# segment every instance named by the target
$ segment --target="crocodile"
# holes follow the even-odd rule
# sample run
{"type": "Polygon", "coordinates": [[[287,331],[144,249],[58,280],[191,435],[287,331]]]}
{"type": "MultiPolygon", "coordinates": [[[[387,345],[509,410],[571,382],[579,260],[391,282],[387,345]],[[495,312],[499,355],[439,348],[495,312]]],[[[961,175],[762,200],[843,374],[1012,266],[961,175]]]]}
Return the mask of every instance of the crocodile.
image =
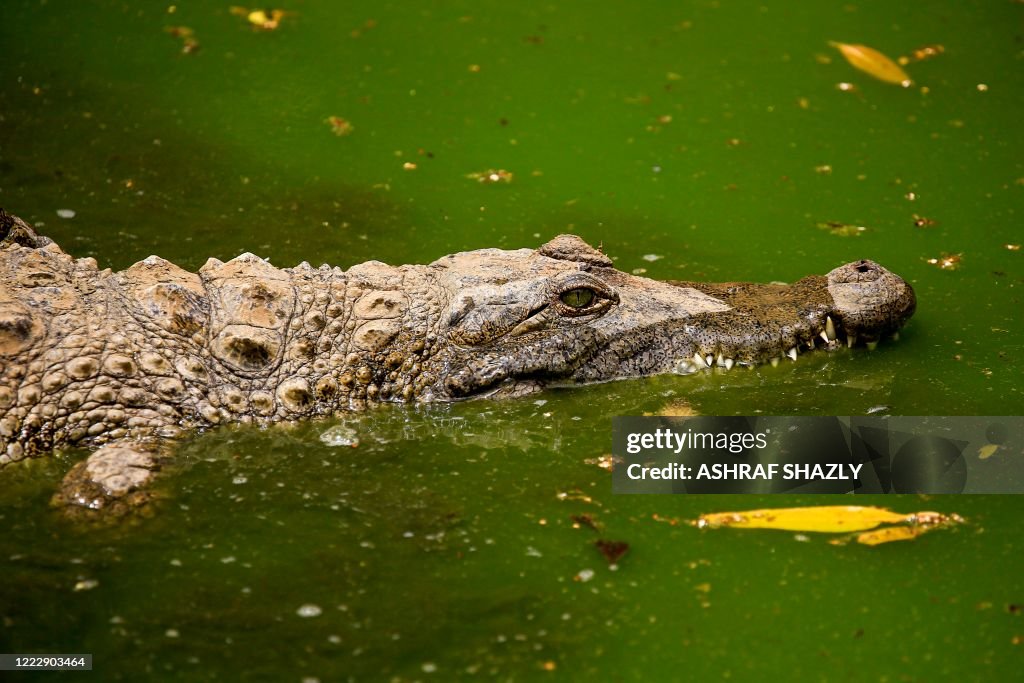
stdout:
{"type": "Polygon", "coordinates": [[[74,258],[25,222],[0,210],[0,467],[68,445],[96,450],[68,473],[57,503],[99,509],[139,494],[166,460],[167,445],[186,432],[230,422],[273,423],[360,409],[379,402],[450,401],[486,396],[521,396],[554,385],[572,385],[674,372],[682,374],[777,362],[807,352],[876,342],[897,332],[915,311],[915,296],[910,284],[871,260],[859,260],[789,284],[708,283],[653,280],[616,270],[610,258],[575,235],[559,235],[536,249],[484,249],[447,255],[427,265],[390,266],[373,260],[344,270],[326,265],[279,268],[248,252],[225,262],[211,258],[194,273],[153,255],[119,272],[99,268],[95,258],[74,258]]]}

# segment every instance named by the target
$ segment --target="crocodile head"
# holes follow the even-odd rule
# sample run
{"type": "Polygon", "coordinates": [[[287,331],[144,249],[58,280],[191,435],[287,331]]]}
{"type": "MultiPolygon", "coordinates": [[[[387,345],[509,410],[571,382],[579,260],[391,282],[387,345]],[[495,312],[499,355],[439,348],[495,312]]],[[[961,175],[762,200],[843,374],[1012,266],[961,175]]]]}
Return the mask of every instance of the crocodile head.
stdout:
{"type": "Polygon", "coordinates": [[[894,334],[915,311],[915,296],[909,284],[873,261],[863,260],[844,265],[823,276],[808,276],[790,285],[738,283],[715,284],[655,281],[615,270],[610,259],[577,237],[562,235],[536,250],[483,250],[447,256],[433,264],[450,303],[439,324],[445,368],[434,388],[434,394],[454,399],[490,393],[518,395],[549,385],[593,382],[671,372],[688,373],[710,368],[774,363],[807,351],[863,343],[872,348],[881,337],[894,334]]]}

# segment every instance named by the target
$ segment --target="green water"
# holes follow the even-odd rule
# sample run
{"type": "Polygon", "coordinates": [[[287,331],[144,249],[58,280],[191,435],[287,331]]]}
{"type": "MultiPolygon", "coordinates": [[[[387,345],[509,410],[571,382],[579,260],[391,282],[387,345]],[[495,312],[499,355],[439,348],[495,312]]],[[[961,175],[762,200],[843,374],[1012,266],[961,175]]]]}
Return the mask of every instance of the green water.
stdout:
{"type": "Polygon", "coordinates": [[[566,230],[603,245],[621,269],[667,279],[790,281],[859,258],[873,258],[913,282],[920,307],[899,341],[751,371],[621,382],[501,403],[477,402],[425,409],[386,408],[345,421],[359,433],[359,448],[329,448],[318,437],[336,421],[275,430],[222,429],[184,444],[177,473],[162,480],[154,518],[88,532],[49,511],[46,501],[79,452],[0,471],[0,652],[93,652],[95,680],[711,680],[1001,680],[1019,675],[1024,624],[1006,605],[1024,603],[1022,504],[1013,496],[869,499],[905,511],[935,509],[967,516],[966,527],[876,549],[798,541],[789,533],[704,533],[651,520],[718,510],[835,502],[815,497],[613,497],[608,473],[585,461],[609,452],[611,415],[655,411],[680,398],[701,414],[1021,414],[1023,253],[1004,246],[1021,243],[1022,5],[1008,1],[804,3],[798,2],[466,3],[293,2],[278,31],[254,32],[222,3],[86,2],[0,3],[0,206],[37,224],[68,251],[120,269],[154,252],[189,268],[251,250],[283,266],[297,263],[420,262],[470,248],[534,246],[566,230]],[[827,45],[829,39],[870,45],[894,57],[925,45],[943,44],[943,55],[908,66],[915,88],[891,87],[855,70],[827,45]],[[598,537],[629,542],[628,553],[613,572],[592,544],[598,537]],[[188,55],[167,26],[189,26],[202,48],[188,55]],[[509,184],[482,184],[466,176],[492,168],[514,173],[509,184]],[[859,236],[839,237],[815,226],[829,221],[866,227],[859,236]],[[925,261],[946,252],[963,254],[959,269],[946,272],[925,261]],[[604,530],[573,529],[570,515],[591,514],[604,530]],[[325,118],[350,120],[353,133],[336,137],[325,118]]]}

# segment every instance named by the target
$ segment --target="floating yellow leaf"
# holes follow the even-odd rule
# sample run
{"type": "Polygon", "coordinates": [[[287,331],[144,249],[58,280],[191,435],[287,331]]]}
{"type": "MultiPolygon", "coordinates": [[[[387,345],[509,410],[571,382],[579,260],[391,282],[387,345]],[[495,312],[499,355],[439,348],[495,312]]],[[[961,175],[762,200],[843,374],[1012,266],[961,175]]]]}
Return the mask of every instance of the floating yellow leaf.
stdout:
{"type": "Polygon", "coordinates": [[[892,526],[870,531],[863,532],[856,535],[856,541],[861,544],[873,546],[896,541],[907,540],[911,540],[937,527],[935,526],[892,526]]]}
{"type": "Polygon", "coordinates": [[[979,448],[978,455],[979,459],[983,460],[987,459],[993,455],[997,452],[999,448],[999,444],[987,444],[979,448]]]}
{"type": "Polygon", "coordinates": [[[810,507],[764,509],[747,511],[714,513],[702,515],[693,524],[699,528],[757,528],[830,533],[841,533],[868,530],[887,523],[906,523],[913,516],[894,512],[885,508],[862,506],[816,506],[810,507]]]}
{"type": "Polygon", "coordinates": [[[854,67],[884,82],[896,84],[909,88],[913,83],[908,75],[901,66],[882,53],[865,45],[840,43],[835,41],[830,41],[829,45],[838,49],[847,61],[854,67]]]}

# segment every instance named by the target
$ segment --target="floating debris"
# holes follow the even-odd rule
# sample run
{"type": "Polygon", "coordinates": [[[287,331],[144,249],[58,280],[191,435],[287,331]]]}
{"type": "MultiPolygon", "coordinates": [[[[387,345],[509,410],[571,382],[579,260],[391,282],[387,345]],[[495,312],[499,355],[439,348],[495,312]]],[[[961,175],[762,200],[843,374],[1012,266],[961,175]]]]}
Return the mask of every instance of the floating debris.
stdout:
{"type": "Polygon", "coordinates": [[[281,20],[293,13],[274,9],[270,10],[256,9],[250,9],[239,6],[231,6],[229,9],[230,13],[236,16],[244,17],[254,29],[267,31],[276,30],[279,26],[281,20]]]}
{"type": "Polygon", "coordinates": [[[328,446],[333,447],[348,447],[355,448],[359,446],[358,434],[355,429],[344,425],[336,425],[324,431],[319,437],[321,441],[328,446]]]}
{"type": "Polygon", "coordinates": [[[573,522],[573,528],[577,528],[586,527],[592,530],[600,532],[601,530],[601,525],[595,521],[591,515],[587,514],[582,514],[578,515],[571,515],[570,518],[573,522]]]}
{"type": "Polygon", "coordinates": [[[672,526],[677,526],[683,521],[678,518],[664,517],[656,513],[652,513],[652,520],[657,522],[666,523],[672,526]]]}
{"type": "Polygon", "coordinates": [[[480,172],[467,174],[465,177],[475,180],[483,184],[497,184],[501,183],[508,184],[513,181],[514,173],[502,169],[490,169],[480,172]]]}
{"type": "Polygon", "coordinates": [[[843,43],[830,40],[829,45],[836,48],[853,67],[864,72],[881,81],[899,85],[906,88],[912,86],[913,82],[901,66],[879,51],[864,45],[843,43]]]}
{"type": "Polygon", "coordinates": [[[590,504],[595,502],[592,498],[578,489],[567,492],[559,492],[556,494],[556,498],[561,501],[577,501],[590,504]]]}
{"type": "Polygon", "coordinates": [[[820,165],[815,167],[815,172],[820,175],[831,175],[833,170],[832,165],[820,165]]]}
{"type": "Polygon", "coordinates": [[[182,44],[182,53],[187,54],[192,54],[198,51],[201,46],[194,36],[194,32],[190,27],[182,26],[167,26],[164,30],[170,35],[181,40],[182,44]]]}
{"type": "Polygon", "coordinates": [[[858,236],[869,230],[866,226],[850,224],[834,221],[817,222],[816,226],[820,229],[829,231],[833,235],[844,237],[858,236]]]}
{"type": "Polygon", "coordinates": [[[1009,243],[1004,245],[1005,248],[1010,251],[1018,251],[1022,248],[1020,244],[1011,244],[1009,243]]]}
{"type": "Polygon", "coordinates": [[[301,617],[306,618],[316,617],[322,615],[322,608],[315,604],[305,604],[296,609],[296,614],[301,617]]]}
{"type": "Polygon", "coordinates": [[[73,589],[75,592],[79,592],[93,589],[99,586],[99,581],[94,579],[85,579],[79,581],[74,585],[73,589]]]}
{"type": "Polygon", "coordinates": [[[671,401],[654,413],[645,413],[645,415],[654,415],[666,417],[689,417],[698,415],[698,413],[686,399],[676,399],[671,401]]]}
{"type": "Polygon", "coordinates": [[[613,455],[609,454],[605,454],[594,458],[589,458],[584,460],[584,464],[591,465],[595,465],[607,471],[613,471],[615,459],[613,455]]]}
{"type": "Polygon", "coordinates": [[[68,209],[59,209],[55,211],[59,218],[67,219],[71,219],[75,217],[76,213],[74,210],[68,209]]]}
{"type": "Polygon", "coordinates": [[[944,270],[954,270],[958,269],[962,260],[962,253],[952,253],[942,252],[939,257],[924,259],[928,264],[936,266],[944,270]]]}
{"type": "Polygon", "coordinates": [[[647,254],[640,257],[644,260],[650,262],[654,262],[665,257],[657,254],[647,254]]]}
{"type": "Polygon", "coordinates": [[[922,228],[929,228],[937,225],[937,221],[915,214],[914,213],[913,218],[915,227],[922,228]]]}
{"type": "Polygon", "coordinates": [[[605,558],[610,565],[616,564],[629,550],[629,544],[622,541],[611,541],[599,539],[595,542],[595,546],[598,550],[605,558]]]}
{"type": "Polygon", "coordinates": [[[941,55],[945,50],[944,46],[940,44],[935,44],[921,47],[916,49],[908,56],[900,56],[897,60],[898,64],[905,65],[915,62],[924,61],[941,55]]]}
{"type": "Polygon", "coordinates": [[[588,582],[594,578],[595,574],[594,570],[590,569],[581,569],[573,578],[573,580],[579,582],[588,582]]]}
{"type": "Polygon", "coordinates": [[[352,124],[348,120],[338,116],[330,116],[324,121],[330,126],[333,133],[337,136],[345,136],[349,135],[353,132],[354,128],[352,124]]]}

